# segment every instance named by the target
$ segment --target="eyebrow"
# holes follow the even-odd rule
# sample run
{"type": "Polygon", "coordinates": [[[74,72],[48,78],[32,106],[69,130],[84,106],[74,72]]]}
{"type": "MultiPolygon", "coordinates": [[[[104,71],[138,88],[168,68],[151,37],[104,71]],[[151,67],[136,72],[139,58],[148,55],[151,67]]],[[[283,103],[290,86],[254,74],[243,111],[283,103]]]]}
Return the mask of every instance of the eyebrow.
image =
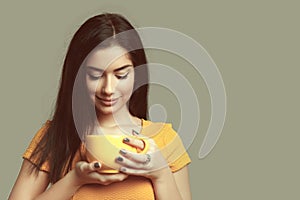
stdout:
{"type": "MultiPolygon", "coordinates": [[[[126,65],[125,65],[121,67],[114,70],[114,72],[117,72],[129,67],[134,66],[130,64],[126,65]]],[[[103,72],[104,70],[91,66],[87,66],[88,69],[96,71],[103,72]]]]}

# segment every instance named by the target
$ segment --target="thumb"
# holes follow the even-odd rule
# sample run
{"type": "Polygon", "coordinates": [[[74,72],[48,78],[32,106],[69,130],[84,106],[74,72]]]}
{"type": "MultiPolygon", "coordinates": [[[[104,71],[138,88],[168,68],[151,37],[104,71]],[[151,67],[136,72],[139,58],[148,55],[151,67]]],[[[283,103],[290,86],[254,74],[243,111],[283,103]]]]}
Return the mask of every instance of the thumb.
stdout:
{"type": "Polygon", "coordinates": [[[97,161],[89,163],[82,161],[81,161],[77,163],[77,166],[80,172],[81,171],[83,173],[87,173],[95,171],[101,168],[101,164],[98,162],[97,161]]]}

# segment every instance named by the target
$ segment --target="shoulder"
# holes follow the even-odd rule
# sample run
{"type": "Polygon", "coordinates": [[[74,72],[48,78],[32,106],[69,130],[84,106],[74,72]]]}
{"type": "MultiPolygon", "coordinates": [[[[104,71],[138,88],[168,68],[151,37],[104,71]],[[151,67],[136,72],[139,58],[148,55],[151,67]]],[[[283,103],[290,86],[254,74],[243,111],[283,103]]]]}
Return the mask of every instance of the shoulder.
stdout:
{"type": "Polygon", "coordinates": [[[39,135],[43,135],[46,133],[44,132],[48,132],[47,131],[51,125],[52,120],[51,122],[51,120],[47,120],[47,121],[43,123],[40,129],[37,134],[39,135]]]}
{"type": "Polygon", "coordinates": [[[32,140],[33,143],[38,143],[41,139],[47,132],[47,131],[49,128],[51,124],[51,122],[52,121],[48,120],[43,124],[42,125],[36,133],[32,140]]]}
{"type": "Polygon", "coordinates": [[[171,123],[163,122],[155,122],[148,120],[141,119],[143,120],[143,123],[142,134],[148,137],[154,138],[158,140],[162,139],[163,140],[169,138],[169,139],[174,137],[178,134],[177,133],[173,128],[172,124],[171,123]]]}

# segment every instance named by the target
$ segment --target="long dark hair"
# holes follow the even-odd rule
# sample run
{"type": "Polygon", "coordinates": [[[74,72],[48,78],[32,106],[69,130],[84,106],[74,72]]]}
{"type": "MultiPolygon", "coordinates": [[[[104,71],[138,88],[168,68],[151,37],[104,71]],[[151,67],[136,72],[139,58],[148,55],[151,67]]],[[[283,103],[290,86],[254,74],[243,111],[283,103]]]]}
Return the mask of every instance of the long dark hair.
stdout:
{"type": "MultiPolygon", "coordinates": [[[[119,45],[128,51],[128,54],[134,66],[143,66],[142,70],[138,70],[135,74],[135,82],[134,91],[128,103],[129,112],[134,116],[141,118],[147,119],[148,114],[147,112],[148,78],[147,59],[139,35],[132,25],[122,16],[118,14],[105,13],[93,17],[87,20],[77,31],[73,37],[69,45],[64,62],[62,72],[55,110],[49,127],[30,157],[37,160],[37,167],[32,169],[37,172],[44,162],[48,161],[50,169],[49,178],[51,183],[55,183],[71,169],[73,160],[76,152],[79,148],[81,144],[79,134],[74,122],[72,105],[74,98],[73,90],[77,74],[79,73],[82,64],[89,53],[101,43],[107,39],[112,38],[110,45],[119,45]],[[124,32],[130,30],[131,34],[123,36],[120,39],[114,35],[124,32]],[[132,48],[132,44],[136,47],[137,43],[140,49],[132,48]],[[140,86],[141,82],[145,84],[140,86]]],[[[80,109],[90,109],[87,107],[79,106],[80,109]]],[[[84,122],[88,126],[88,120],[84,122]]],[[[85,110],[84,114],[90,111],[85,110]]],[[[81,102],[77,100],[77,105],[81,102]]],[[[79,96],[75,95],[75,99],[79,96]]],[[[82,88],[84,89],[84,83],[82,88]]],[[[75,106],[77,106],[75,100],[75,106]]]]}

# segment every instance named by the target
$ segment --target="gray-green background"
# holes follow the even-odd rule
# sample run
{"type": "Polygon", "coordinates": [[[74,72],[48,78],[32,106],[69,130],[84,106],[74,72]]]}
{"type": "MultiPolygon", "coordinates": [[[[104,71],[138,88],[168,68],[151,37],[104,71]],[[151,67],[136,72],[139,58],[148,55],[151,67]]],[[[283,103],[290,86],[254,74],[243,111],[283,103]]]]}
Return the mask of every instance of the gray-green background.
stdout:
{"type": "MultiPolygon", "coordinates": [[[[1,160],[0,183],[0,199],[6,199],[17,176],[22,161],[21,156],[34,134],[51,113],[58,85],[61,67],[68,43],[74,32],[84,20],[96,14],[104,12],[115,12],[123,14],[137,27],[156,26],[174,29],[190,36],[200,43],[209,53],[219,68],[226,88],[228,102],[226,123],[219,141],[209,156],[201,160],[198,159],[198,152],[208,125],[210,114],[210,99],[205,85],[200,76],[195,76],[189,65],[177,56],[165,52],[149,51],[149,60],[169,65],[183,72],[197,90],[201,111],[200,127],[196,139],[188,150],[192,160],[190,168],[193,199],[207,199],[211,200],[226,199],[300,199],[299,124],[299,69],[300,65],[299,58],[299,21],[300,17],[299,4],[294,1],[274,1],[270,0],[260,1],[181,1],[177,3],[171,0],[157,1],[109,1],[39,1],[1,2],[0,9],[1,34],[0,41],[1,58],[0,63],[1,77],[0,81],[1,95],[1,132],[0,149],[1,160]]],[[[167,117],[176,127],[179,120],[178,102],[162,99],[160,95],[166,91],[154,86],[151,102],[166,104],[166,111],[178,113],[167,117]]]]}

